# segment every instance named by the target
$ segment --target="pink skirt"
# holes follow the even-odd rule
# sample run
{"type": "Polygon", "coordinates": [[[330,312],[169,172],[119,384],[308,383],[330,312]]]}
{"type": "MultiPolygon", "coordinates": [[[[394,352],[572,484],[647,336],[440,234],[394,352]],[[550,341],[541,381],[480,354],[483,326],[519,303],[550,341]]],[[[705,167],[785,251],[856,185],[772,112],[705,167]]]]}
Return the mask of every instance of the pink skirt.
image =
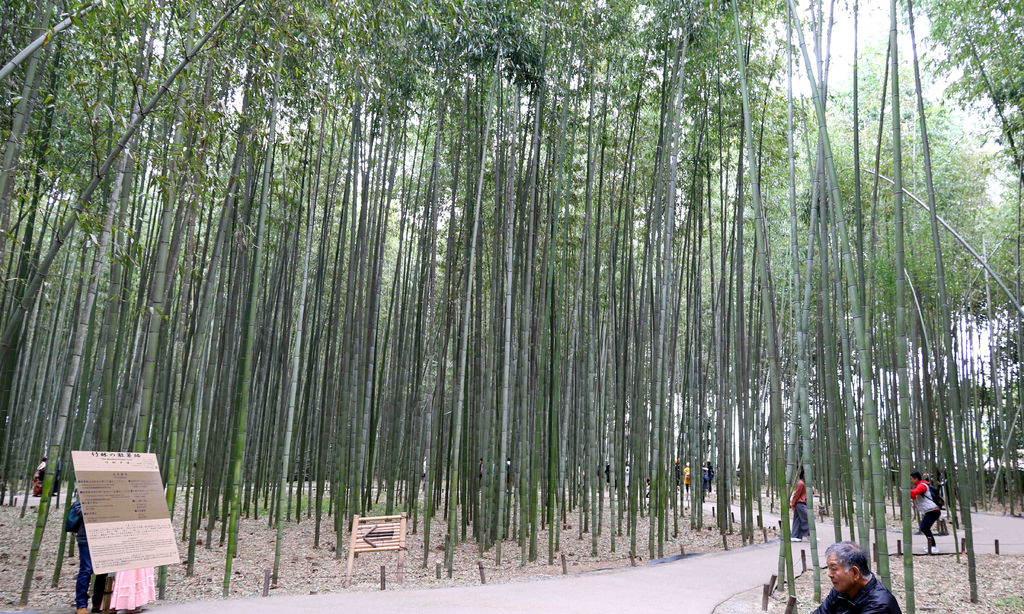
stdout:
{"type": "Polygon", "coordinates": [[[116,572],[110,606],[110,610],[131,610],[153,601],[156,599],[154,568],[148,567],[116,572]]]}

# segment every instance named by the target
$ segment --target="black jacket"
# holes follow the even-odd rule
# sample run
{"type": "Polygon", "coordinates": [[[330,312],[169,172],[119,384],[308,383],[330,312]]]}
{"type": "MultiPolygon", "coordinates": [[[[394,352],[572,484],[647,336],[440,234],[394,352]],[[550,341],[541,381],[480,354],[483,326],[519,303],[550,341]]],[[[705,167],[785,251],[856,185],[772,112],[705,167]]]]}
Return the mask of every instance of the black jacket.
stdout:
{"type": "Polygon", "coordinates": [[[896,600],[887,588],[877,580],[876,576],[872,576],[871,580],[851,599],[833,588],[819,608],[815,610],[815,614],[903,614],[896,600]]]}

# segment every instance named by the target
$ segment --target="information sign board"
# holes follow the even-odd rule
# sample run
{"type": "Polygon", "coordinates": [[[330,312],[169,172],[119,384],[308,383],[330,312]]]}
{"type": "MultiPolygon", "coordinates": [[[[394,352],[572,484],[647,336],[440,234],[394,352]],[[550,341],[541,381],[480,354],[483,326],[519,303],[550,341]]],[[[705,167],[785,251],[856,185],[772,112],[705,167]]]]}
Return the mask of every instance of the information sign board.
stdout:
{"type": "Polygon", "coordinates": [[[98,574],[179,563],[180,558],[161,479],[156,455],[151,453],[72,451],[72,458],[94,571],[98,574]]]}

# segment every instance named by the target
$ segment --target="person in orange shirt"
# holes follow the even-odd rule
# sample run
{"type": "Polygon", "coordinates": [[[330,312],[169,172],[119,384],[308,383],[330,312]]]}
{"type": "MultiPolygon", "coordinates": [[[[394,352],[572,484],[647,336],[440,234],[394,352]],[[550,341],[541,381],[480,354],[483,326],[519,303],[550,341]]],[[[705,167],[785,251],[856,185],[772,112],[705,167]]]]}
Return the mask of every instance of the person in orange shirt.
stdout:
{"type": "Polygon", "coordinates": [[[798,482],[791,498],[790,507],[794,512],[792,524],[791,540],[795,542],[802,541],[802,537],[809,534],[809,527],[806,508],[806,485],[804,479],[804,470],[801,468],[798,482]]]}

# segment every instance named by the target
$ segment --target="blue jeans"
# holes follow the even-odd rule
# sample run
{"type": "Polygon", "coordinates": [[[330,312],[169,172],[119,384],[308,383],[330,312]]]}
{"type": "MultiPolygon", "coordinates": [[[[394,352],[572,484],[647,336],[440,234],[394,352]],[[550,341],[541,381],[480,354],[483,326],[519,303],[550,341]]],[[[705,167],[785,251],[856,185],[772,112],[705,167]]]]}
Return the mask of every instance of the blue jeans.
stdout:
{"type": "MultiPolygon", "coordinates": [[[[93,574],[93,568],[86,534],[84,528],[76,534],[76,541],[79,551],[80,568],[76,580],[75,608],[86,608],[89,602],[89,587],[91,578],[93,574]]],[[[97,612],[101,607],[107,574],[97,575],[92,598],[92,609],[97,612]]]]}

